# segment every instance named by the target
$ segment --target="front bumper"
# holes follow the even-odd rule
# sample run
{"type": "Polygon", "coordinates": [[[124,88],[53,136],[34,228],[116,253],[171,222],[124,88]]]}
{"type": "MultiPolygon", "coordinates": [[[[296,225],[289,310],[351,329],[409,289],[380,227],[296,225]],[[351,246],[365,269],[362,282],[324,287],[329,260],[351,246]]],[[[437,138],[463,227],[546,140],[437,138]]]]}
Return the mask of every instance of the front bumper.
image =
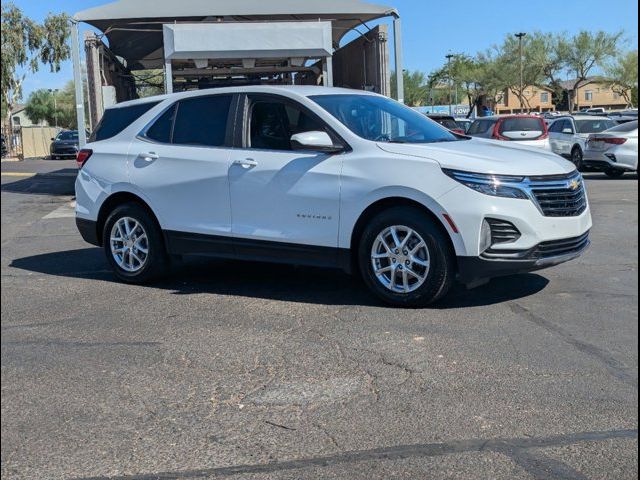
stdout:
{"type": "Polygon", "coordinates": [[[63,157],[61,156],[75,157],[77,156],[78,148],[75,146],[52,146],[50,149],[50,156],[58,156],[63,157]]]}
{"type": "Polygon", "coordinates": [[[490,278],[534,271],[557,265],[574,259],[582,255],[590,247],[589,230],[582,235],[570,238],[543,242],[529,249],[507,250],[496,250],[490,249],[478,257],[459,256],[457,259],[458,263],[458,280],[465,284],[474,284],[490,278]]]}

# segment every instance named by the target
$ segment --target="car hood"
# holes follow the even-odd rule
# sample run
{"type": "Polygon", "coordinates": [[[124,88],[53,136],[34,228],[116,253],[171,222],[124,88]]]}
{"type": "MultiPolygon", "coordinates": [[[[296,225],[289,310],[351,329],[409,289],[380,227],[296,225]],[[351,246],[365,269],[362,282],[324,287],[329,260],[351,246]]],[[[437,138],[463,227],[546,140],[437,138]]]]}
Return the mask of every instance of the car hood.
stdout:
{"type": "Polygon", "coordinates": [[[522,145],[514,145],[510,142],[497,142],[481,139],[473,138],[469,140],[427,144],[400,144],[378,143],[378,147],[389,153],[425,158],[439,163],[442,168],[446,168],[479,173],[525,176],[554,175],[570,173],[576,168],[572,163],[553,153],[545,151],[537,147],[529,147],[522,145]]]}

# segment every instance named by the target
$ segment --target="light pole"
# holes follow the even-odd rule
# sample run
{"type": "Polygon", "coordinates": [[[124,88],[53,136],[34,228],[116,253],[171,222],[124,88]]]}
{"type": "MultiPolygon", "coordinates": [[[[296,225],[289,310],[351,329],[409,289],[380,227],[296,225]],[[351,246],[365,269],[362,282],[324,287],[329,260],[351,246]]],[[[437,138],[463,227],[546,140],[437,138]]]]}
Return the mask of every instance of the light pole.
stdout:
{"type": "Polygon", "coordinates": [[[447,63],[447,68],[449,76],[449,96],[448,94],[449,102],[449,115],[452,115],[452,90],[453,78],[451,74],[451,59],[456,57],[456,55],[454,54],[448,54],[446,55],[447,63]]]}
{"type": "Polygon", "coordinates": [[[57,107],[57,95],[58,89],[48,89],[49,92],[52,93],[54,102],[54,117],[55,127],[58,128],[58,124],[57,107]]]}
{"type": "Polygon", "coordinates": [[[523,60],[523,39],[527,34],[524,32],[515,33],[515,37],[517,37],[519,42],[519,51],[520,73],[520,99],[519,97],[520,103],[520,110],[522,114],[524,107],[523,97],[524,93],[524,72],[523,67],[524,69],[523,60]]]}

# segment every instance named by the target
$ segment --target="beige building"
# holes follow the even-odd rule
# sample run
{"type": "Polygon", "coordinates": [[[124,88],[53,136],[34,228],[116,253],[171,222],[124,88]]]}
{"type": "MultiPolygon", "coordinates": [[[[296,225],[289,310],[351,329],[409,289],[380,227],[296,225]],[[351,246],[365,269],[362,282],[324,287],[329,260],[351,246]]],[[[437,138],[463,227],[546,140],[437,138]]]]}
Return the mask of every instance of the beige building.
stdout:
{"type": "Polygon", "coordinates": [[[34,123],[29,117],[26,112],[26,106],[22,104],[16,104],[11,113],[11,124],[13,128],[21,127],[44,126],[48,126],[47,122],[43,120],[38,123],[34,123]]]}
{"type": "Polygon", "coordinates": [[[552,102],[552,90],[545,87],[535,86],[527,86],[523,93],[523,102],[521,103],[518,93],[511,89],[507,89],[496,97],[495,112],[498,114],[505,114],[529,112],[543,112],[554,111],[555,107],[552,102]]]}
{"type": "Polygon", "coordinates": [[[575,96],[575,90],[576,80],[569,80],[561,83],[562,87],[570,98],[573,98],[574,106],[574,110],[585,108],[592,108],[601,107],[610,110],[626,109],[629,105],[623,96],[619,93],[614,91],[612,87],[601,77],[590,77],[577,88],[577,96],[575,96]]]}

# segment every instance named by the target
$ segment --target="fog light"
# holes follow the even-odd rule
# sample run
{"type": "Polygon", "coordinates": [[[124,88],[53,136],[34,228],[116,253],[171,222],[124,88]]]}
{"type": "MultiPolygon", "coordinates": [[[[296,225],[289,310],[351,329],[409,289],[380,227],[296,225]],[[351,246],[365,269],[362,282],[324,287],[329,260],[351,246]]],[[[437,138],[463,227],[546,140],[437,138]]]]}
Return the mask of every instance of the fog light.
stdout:
{"type": "Polygon", "coordinates": [[[488,221],[483,219],[480,235],[480,253],[484,252],[491,247],[492,243],[492,236],[491,227],[488,221]]]}
{"type": "Polygon", "coordinates": [[[613,162],[617,162],[617,157],[613,154],[609,153],[604,155],[611,160],[613,162]]]}

